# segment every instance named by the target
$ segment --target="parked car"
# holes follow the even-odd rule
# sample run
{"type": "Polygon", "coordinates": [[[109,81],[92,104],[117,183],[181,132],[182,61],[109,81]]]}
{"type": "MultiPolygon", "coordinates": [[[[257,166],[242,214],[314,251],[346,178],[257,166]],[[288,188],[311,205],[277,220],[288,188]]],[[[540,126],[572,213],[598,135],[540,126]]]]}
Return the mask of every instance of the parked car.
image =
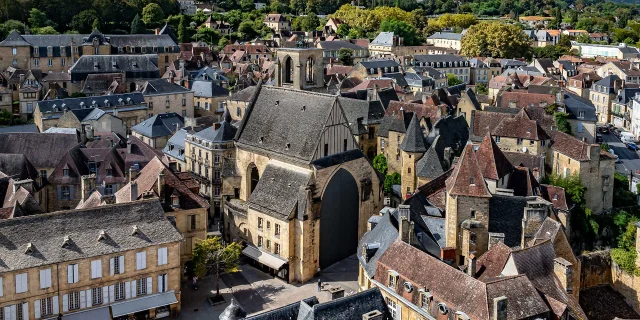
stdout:
{"type": "Polygon", "coordinates": [[[596,143],[602,143],[603,141],[603,139],[601,135],[597,135],[596,138],[596,143]]]}
{"type": "Polygon", "coordinates": [[[639,148],[638,147],[635,143],[631,142],[627,143],[628,150],[629,149],[634,151],[638,151],[639,148]]]}
{"type": "Polygon", "coordinates": [[[598,130],[599,133],[603,134],[607,134],[609,133],[609,129],[608,128],[603,126],[604,127],[599,127],[598,130]]]}
{"type": "Polygon", "coordinates": [[[620,133],[621,134],[619,130],[616,128],[617,129],[613,129],[612,133],[617,137],[620,137],[620,133]]]}

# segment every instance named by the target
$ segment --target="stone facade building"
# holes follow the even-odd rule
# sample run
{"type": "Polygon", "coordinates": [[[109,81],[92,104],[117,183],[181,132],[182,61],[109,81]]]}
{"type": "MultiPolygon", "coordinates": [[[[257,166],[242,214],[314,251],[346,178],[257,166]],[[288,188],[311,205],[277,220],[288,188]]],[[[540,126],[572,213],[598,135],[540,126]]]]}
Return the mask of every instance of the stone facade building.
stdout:
{"type": "Polygon", "coordinates": [[[268,267],[272,273],[292,282],[303,282],[312,278],[319,268],[324,268],[356,252],[357,240],[366,230],[367,218],[379,208],[380,186],[376,173],[360,150],[354,138],[339,99],[334,96],[259,85],[254,101],[249,107],[236,136],[236,158],[237,192],[225,202],[225,237],[249,244],[243,253],[262,266],[268,267]]]}
{"type": "Polygon", "coordinates": [[[161,113],[173,112],[185,117],[194,117],[194,95],[193,91],[179,85],[170,82],[164,79],[147,80],[140,91],[143,95],[148,107],[148,113],[150,116],[161,113]]]}
{"type": "Polygon", "coordinates": [[[613,74],[606,77],[594,83],[591,88],[590,93],[590,99],[596,108],[596,113],[598,116],[598,123],[610,123],[612,120],[611,110],[612,103],[617,97],[618,90],[623,88],[624,84],[624,80],[620,79],[617,75],[613,74]]]}
{"type": "Polygon", "coordinates": [[[299,90],[311,90],[324,88],[324,79],[323,50],[318,48],[280,48],[276,53],[276,58],[275,85],[279,87],[293,88],[299,90]]]}
{"type": "Polygon", "coordinates": [[[15,245],[0,247],[3,263],[0,267],[0,311],[5,319],[31,319],[50,318],[60,314],[66,317],[74,316],[101,319],[128,315],[132,307],[142,304],[147,306],[140,311],[153,317],[168,314],[177,314],[180,310],[180,282],[181,272],[179,259],[182,236],[166,218],[160,205],[155,199],[134,203],[109,206],[85,210],[62,211],[50,214],[29,216],[18,219],[0,220],[0,228],[3,237],[15,245]]]}

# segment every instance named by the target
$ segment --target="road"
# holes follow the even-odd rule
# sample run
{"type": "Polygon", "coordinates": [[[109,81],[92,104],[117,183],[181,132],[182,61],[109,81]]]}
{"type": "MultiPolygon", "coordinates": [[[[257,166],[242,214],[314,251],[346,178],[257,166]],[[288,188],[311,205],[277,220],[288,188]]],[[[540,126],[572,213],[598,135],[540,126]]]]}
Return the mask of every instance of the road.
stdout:
{"type": "Polygon", "coordinates": [[[613,134],[609,133],[610,134],[602,134],[603,139],[615,153],[623,163],[616,163],[616,171],[617,171],[626,175],[631,171],[640,170],[640,157],[638,153],[634,151],[630,150],[613,134]]]}

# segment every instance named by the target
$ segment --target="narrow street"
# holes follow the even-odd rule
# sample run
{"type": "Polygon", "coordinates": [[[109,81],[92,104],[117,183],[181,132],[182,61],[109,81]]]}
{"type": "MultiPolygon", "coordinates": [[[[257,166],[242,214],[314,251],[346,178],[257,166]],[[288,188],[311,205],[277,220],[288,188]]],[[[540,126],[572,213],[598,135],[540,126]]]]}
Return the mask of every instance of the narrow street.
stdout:
{"type": "Polygon", "coordinates": [[[635,172],[636,170],[640,170],[640,157],[637,152],[628,149],[626,145],[620,141],[620,139],[613,134],[609,133],[610,134],[602,134],[603,139],[615,153],[623,163],[616,163],[616,171],[626,175],[630,172],[635,172]]]}

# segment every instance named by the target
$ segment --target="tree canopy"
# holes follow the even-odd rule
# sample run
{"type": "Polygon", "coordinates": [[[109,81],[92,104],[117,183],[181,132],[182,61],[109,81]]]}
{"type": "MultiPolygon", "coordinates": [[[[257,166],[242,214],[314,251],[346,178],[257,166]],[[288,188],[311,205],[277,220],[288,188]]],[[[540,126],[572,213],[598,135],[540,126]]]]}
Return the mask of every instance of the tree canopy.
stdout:
{"type": "Polygon", "coordinates": [[[241,250],[241,246],[237,243],[233,242],[227,245],[224,245],[221,238],[217,236],[203,240],[197,244],[193,250],[193,261],[195,268],[195,274],[201,278],[208,274],[215,276],[217,295],[219,295],[219,278],[222,273],[237,271],[241,250]]]}
{"type": "Polygon", "coordinates": [[[471,57],[478,56],[502,58],[516,58],[529,57],[531,50],[531,44],[529,39],[522,31],[519,27],[499,22],[489,22],[474,25],[470,27],[462,38],[461,51],[462,55],[471,57]]]}
{"type": "Polygon", "coordinates": [[[403,21],[393,19],[391,20],[384,20],[380,27],[380,31],[387,32],[394,32],[394,35],[404,38],[404,44],[410,46],[418,45],[422,42],[415,28],[411,25],[403,21]]]}
{"type": "Polygon", "coordinates": [[[162,21],[165,17],[162,8],[158,4],[154,3],[150,3],[146,5],[142,11],[142,21],[148,26],[155,27],[160,25],[162,21]]]}

